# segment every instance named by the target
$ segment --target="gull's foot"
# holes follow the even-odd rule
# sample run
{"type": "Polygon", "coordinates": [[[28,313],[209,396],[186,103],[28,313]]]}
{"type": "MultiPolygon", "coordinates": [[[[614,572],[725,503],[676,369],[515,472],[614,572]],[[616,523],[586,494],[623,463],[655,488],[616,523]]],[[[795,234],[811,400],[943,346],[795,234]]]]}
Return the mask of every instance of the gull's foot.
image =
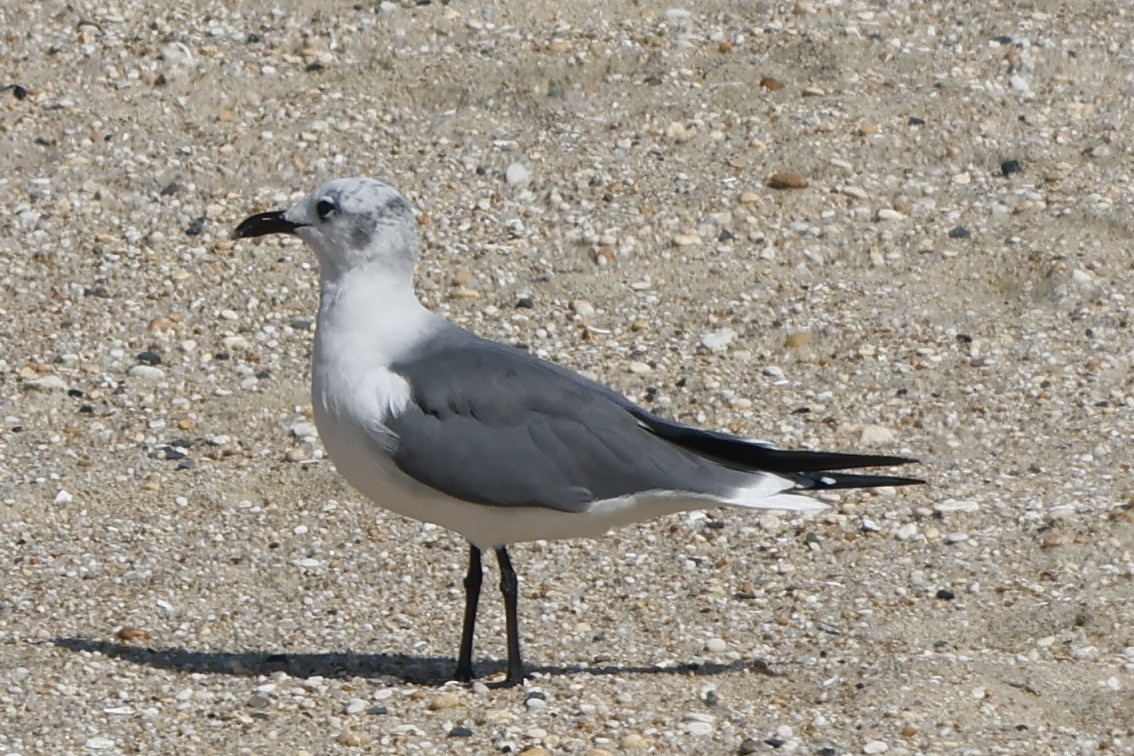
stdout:
{"type": "Polygon", "coordinates": [[[453,679],[458,682],[467,683],[471,682],[475,677],[471,664],[467,664],[459,663],[453,674],[453,679]]]}

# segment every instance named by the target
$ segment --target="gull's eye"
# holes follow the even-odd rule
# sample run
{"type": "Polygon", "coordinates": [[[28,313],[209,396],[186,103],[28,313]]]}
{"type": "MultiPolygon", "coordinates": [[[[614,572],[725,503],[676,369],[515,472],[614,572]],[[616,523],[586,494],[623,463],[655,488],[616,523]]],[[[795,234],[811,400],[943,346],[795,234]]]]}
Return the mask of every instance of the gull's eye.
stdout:
{"type": "Polygon", "coordinates": [[[326,221],[335,212],[336,208],[334,202],[329,199],[324,198],[319,200],[316,204],[315,209],[321,221],[326,221]]]}

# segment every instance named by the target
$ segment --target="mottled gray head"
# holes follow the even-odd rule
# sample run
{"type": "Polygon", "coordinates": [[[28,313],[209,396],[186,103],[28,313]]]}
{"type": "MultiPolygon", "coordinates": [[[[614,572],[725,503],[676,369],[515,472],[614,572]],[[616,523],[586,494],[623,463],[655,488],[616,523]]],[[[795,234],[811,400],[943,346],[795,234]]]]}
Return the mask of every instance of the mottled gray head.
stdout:
{"type": "Polygon", "coordinates": [[[234,237],[244,238],[273,233],[292,233],[301,237],[315,252],[325,273],[346,271],[360,266],[379,265],[393,270],[412,271],[418,240],[416,219],[409,205],[403,197],[386,184],[368,178],[346,178],[328,182],[287,210],[262,213],[249,217],[234,230],[234,237]]]}

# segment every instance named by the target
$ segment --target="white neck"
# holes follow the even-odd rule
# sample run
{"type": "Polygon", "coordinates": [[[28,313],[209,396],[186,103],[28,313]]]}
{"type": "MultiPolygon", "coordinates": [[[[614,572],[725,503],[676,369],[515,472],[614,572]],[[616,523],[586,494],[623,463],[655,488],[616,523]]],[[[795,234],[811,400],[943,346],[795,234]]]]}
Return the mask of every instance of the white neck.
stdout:
{"type": "Polygon", "coordinates": [[[415,296],[410,275],[399,271],[380,270],[364,267],[347,270],[332,269],[325,265],[321,272],[321,291],[316,333],[314,358],[317,370],[320,364],[336,363],[336,369],[351,372],[388,366],[409,354],[417,343],[428,336],[437,325],[439,317],[424,308],[415,296]]]}

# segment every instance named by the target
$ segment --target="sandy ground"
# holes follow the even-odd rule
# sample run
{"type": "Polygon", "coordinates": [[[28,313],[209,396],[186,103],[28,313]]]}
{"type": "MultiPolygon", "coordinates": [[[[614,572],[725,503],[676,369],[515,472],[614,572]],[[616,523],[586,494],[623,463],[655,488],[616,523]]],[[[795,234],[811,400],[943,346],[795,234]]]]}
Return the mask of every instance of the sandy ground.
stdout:
{"type": "MultiPolygon", "coordinates": [[[[1134,25],[1125,3],[767,3],[381,3],[46,2],[0,6],[0,220],[0,753],[654,752],[659,753],[1061,753],[1134,750],[1134,378],[1131,113],[1134,25]],[[345,487],[311,435],[306,374],[316,300],[314,261],[297,242],[230,242],[229,230],[249,213],[286,205],[329,177],[359,174],[380,177],[404,191],[424,223],[418,286],[424,302],[465,326],[586,372],[666,415],[787,445],[916,455],[931,486],[834,498],[830,511],[806,518],[724,511],[675,516],[588,541],[517,545],[523,639],[534,677],[521,689],[446,684],[458,645],[464,546],[455,535],[387,514],[345,487]],[[806,188],[769,188],[777,171],[806,179],[806,188]]],[[[488,590],[481,611],[478,672],[491,684],[504,656],[500,598],[488,590]]]]}

